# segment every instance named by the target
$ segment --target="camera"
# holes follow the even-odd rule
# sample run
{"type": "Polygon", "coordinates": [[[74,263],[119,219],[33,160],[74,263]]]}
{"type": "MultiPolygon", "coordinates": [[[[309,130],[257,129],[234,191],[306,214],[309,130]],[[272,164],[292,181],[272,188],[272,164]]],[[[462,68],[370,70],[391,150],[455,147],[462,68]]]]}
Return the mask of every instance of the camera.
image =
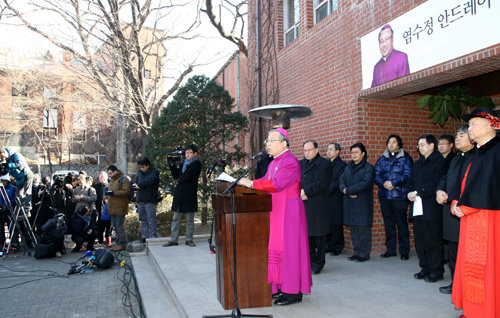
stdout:
{"type": "Polygon", "coordinates": [[[7,168],[8,166],[5,159],[2,159],[0,162],[0,175],[2,175],[2,176],[7,174],[8,173],[7,168]]]}
{"type": "Polygon", "coordinates": [[[167,155],[167,161],[171,162],[175,162],[180,161],[184,158],[185,150],[179,145],[178,144],[175,148],[175,150],[171,152],[167,155]]]}

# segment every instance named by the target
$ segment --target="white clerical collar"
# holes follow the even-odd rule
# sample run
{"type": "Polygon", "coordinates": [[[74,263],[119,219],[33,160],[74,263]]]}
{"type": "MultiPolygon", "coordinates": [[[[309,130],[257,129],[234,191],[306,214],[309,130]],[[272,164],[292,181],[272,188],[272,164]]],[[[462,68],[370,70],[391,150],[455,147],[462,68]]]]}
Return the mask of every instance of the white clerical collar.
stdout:
{"type": "Polygon", "coordinates": [[[274,158],[278,158],[283,154],[288,151],[290,150],[288,149],[285,150],[281,153],[274,158]]]}

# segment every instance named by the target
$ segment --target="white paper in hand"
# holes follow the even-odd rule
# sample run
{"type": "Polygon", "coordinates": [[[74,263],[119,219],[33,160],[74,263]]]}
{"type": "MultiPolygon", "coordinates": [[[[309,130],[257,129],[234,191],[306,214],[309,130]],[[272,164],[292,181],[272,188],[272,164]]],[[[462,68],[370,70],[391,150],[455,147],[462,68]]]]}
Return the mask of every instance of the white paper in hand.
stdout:
{"type": "Polygon", "coordinates": [[[416,196],[416,200],[413,205],[413,216],[419,216],[423,215],[423,209],[422,200],[420,196],[416,196]]]}
{"type": "Polygon", "coordinates": [[[217,178],[216,180],[219,181],[224,181],[229,182],[231,183],[235,181],[236,179],[229,175],[224,172],[222,172],[217,178]]]}

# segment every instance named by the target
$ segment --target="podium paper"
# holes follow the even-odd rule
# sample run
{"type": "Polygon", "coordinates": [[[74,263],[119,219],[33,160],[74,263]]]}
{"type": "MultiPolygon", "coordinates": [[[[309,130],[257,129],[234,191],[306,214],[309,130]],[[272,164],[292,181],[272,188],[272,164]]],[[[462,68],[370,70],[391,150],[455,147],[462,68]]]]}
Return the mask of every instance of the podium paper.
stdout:
{"type": "Polygon", "coordinates": [[[236,179],[229,175],[224,172],[222,172],[217,178],[216,180],[219,181],[224,181],[229,182],[231,183],[235,181],[236,179]]]}
{"type": "Polygon", "coordinates": [[[413,205],[413,216],[419,216],[423,215],[423,209],[422,200],[420,196],[418,196],[417,195],[416,200],[413,205]]]}

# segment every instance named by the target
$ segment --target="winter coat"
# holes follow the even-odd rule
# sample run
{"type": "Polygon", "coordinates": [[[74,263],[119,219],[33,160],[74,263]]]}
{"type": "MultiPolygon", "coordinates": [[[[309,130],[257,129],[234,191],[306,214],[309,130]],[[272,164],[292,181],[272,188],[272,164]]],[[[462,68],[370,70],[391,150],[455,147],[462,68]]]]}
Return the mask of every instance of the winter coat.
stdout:
{"type": "Polygon", "coordinates": [[[136,194],[136,203],[157,203],[157,195],[159,184],[159,173],[157,169],[152,166],[150,166],[146,172],[139,171],[136,177],[135,182],[139,187],[136,194]]]}
{"type": "Polygon", "coordinates": [[[407,200],[407,193],[406,184],[411,174],[413,166],[413,162],[409,154],[400,149],[396,155],[391,158],[389,151],[386,149],[383,154],[378,160],[375,166],[375,183],[378,185],[379,189],[378,195],[379,199],[400,200],[407,200]],[[390,191],[386,189],[383,185],[387,181],[391,181],[394,187],[394,189],[390,191]]]}
{"type": "Polygon", "coordinates": [[[75,212],[81,207],[86,205],[89,209],[91,211],[95,210],[95,203],[97,199],[97,195],[95,189],[91,187],[86,189],[82,189],[82,188],[83,187],[79,186],[74,189],[74,190],[72,198],[72,201],[75,205],[75,212]],[[76,200],[74,197],[78,195],[83,195],[83,198],[80,200],[76,200]]]}
{"type": "Polygon", "coordinates": [[[113,196],[105,196],[108,201],[108,211],[110,216],[122,216],[128,214],[128,209],[129,201],[128,197],[130,193],[131,187],[131,183],[128,177],[124,176],[120,170],[112,177],[110,182],[108,186],[108,191],[113,191],[113,196]],[[124,180],[120,181],[123,175],[123,179],[124,180]]]}
{"type": "Polygon", "coordinates": [[[344,223],[348,226],[360,226],[371,227],[373,223],[373,187],[375,175],[374,167],[369,163],[368,164],[366,157],[357,165],[351,160],[347,165],[340,179],[339,189],[343,192],[343,189],[346,189],[346,195],[344,195],[344,223]],[[358,197],[354,198],[350,197],[350,195],[355,195],[358,197]]]}
{"type": "MultiPolygon", "coordinates": [[[[446,162],[443,156],[435,149],[427,158],[423,157],[416,161],[411,175],[407,184],[408,193],[410,192],[417,191],[417,195],[421,197],[423,209],[423,215],[413,217],[423,221],[433,221],[442,222],[442,206],[436,202],[436,191],[439,181],[446,172],[446,162]]],[[[410,216],[413,216],[413,201],[410,210],[410,216]]]]}
{"type": "Polygon", "coordinates": [[[16,187],[22,187],[26,179],[33,179],[33,174],[23,155],[15,152],[8,148],[4,149],[9,153],[9,157],[6,160],[7,168],[6,166],[6,171],[14,178],[16,183],[16,187]]]}
{"type": "Polygon", "coordinates": [[[184,213],[197,212],[198,208],[197,199],[198,179],[201,172],[201,164],[199,160],[195,160],[187,166],[185,172],[182,172],[182,162],[179,168],[175,163],[171,163],[169,167],[173,177],[177,180],[177,185],[174,192],[174,196],[172,206],[172,211],[184,213]]]}
{"type": "Polygon", "coordinates": [[[462,180],[468,165],[472,159],[473,155],[478,151],[475,147],[468,151],[456,154],[452,159],[446,174],[443,175],[437,187],[436,191],[441,190],[446,192],[448,196],[448,201],[443,206],[443,238],[449,241],[458,243],[459,239],[460,225],[460,218],[450,213],[450,204],[453,200],[457,200],[460,196],[460,188],[462,180]]]}
{"type": "Polygon", "coordinates": [[[339,188],[339,184],[340,178],[344,171],[346,164],[340,157],[336,157],[331,163],[332,167],[331,180],[330,178],[329,189],[330,204],[331,214],[331,224],[340,225],[344,225],[343,216],[344,213],[343,208],[343,194],[339,188]]]}
{"type": "Polygon", "coordinates": [[[308,236],[320,236],[327,235],[330,231],[330,217],[331,211],[329,207],[329,202],[328,189],[331,173],[331,164],[327,159],[322,158],[319,154],[309,162],[307,159],[300,160],[301,171],[302,175],[301,180],[301,187],[309,199],[303,201],[305,206],[308,230],[308,236]]]}
{"type": "Polygon", "coordinates": [[[82,215],[78,213],[74,213],[72,218],[71,221],[70,227],[72,236],[75,237],[86,237],[87,235],[87,231],[91,228],[94,232],[96,228],[96,224],[95,219],[94,219],[90,213],[88,216],[82,216],[82,215]]]}

